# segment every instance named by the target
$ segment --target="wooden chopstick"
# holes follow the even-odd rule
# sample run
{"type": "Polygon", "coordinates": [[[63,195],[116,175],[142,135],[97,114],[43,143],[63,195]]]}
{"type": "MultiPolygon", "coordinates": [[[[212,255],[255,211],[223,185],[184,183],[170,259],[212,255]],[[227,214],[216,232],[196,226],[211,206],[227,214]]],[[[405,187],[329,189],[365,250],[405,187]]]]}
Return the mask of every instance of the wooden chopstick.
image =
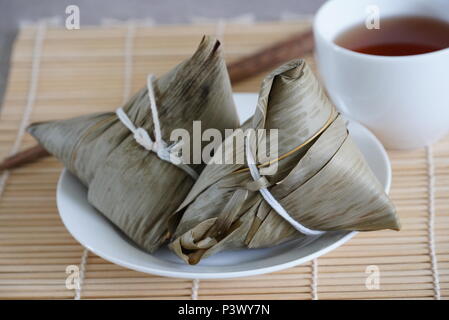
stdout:
{"type": "Polygon", "coordinates": [[[314,45],[314,39],[312,29],[296,34],[282,41],[276,43],[255,53],[238,60],[228,65],[228,71],[232,84],[234,84],[249,78],[265,71],[274,69],[276,67],[295,58],[300,58],[313,51],[314,45]]]}
{"type": "Polygon", "coordinates": [[[33,162],[39,159],[51,155],[39,144],[35,146],[24,150],[5,159],[0,165],[0,171],[7,170],[19,167],[28,163],[33,162]]]}

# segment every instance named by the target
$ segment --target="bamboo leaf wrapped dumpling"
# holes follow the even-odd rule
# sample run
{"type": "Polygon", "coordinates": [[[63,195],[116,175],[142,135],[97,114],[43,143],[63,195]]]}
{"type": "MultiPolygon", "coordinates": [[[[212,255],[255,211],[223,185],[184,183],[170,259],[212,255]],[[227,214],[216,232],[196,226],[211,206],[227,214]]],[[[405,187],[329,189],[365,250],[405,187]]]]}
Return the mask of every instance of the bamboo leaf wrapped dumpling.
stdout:
{"type": "MultiPolygon", "coordinates": [[[[223,250],[242,247],[255,248],[273,246],[295,238],[306,236],[277,213],[258,191],[265,187],[295,222],[306,228],[323,231],[346,230],[366,231],[384,229],[399,229],[399,223],[393,205],[348,134],[344,121],[338,114],[304,60],[295,60],[279,68],[263,80],[255,115],[245,128],[258,129],[278,129],[278,156],[260,161],[259,165],[275,161],[279,167],[276,173],[265,177],[265,185],[254,188],[254,180],[247,168],[247,164],[219,164],[213,159],[204,170],[178,211],[182,217],[174,233],[170,247],[176,254],[190,264],[197,264],[201,259],[223,250]]],[[[234,144],[231,136],[223,142],[224,159],[234,157],[227,153],[227,144],[234,144]]],[[[232,150],[237,154],[246,152],[242,149],[232,150]]]]}
{"type": "MultiPolygon", "coordinates": [[[[150,152],[137,143],[129,129],[120,121],[115,112],[110,112],[83,116],[67,120],[31,124],[28,131],[51,153],[61,160],[69,171],[78,177],[84,185],[88,187],[88,201],[141,247],[150,252],[156,250],[167,238],[167,220],[184,199],[194,182],[188,173],[171,163],[161,160],[156,153],[150,152]]],[[[170,133],[175,129],[185,129],[191,134],[194,120],[201,121],[202,129],[215,128],[224,133],[224,129],[236,128],[239,124],[233,100],[231,87],[224,60],[221,55],[219,42],[209,37],[205,37],[192,57],[178,65],[171,71],[154,81],[153,85],[162,135],[165,141],[169,141],[170,133]]],[[[151,112],[148,90],[145,86],[122,107],[123,111],[135,126],[143,128],[151,135],[154,131],[154,120],[151,112]]],[[[204,164],[187,165],[199,174],[204,167],[204,164]]]]}

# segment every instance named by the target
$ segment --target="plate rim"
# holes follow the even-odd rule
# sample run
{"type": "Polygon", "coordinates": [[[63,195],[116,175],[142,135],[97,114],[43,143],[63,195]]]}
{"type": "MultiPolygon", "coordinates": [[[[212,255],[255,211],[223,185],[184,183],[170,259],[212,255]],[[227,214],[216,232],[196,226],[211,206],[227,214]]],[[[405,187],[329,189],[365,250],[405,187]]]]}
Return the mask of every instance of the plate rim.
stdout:
{"type": "MultiPolygon", "coordinates": [[[[62,214],[60,214],[61,220],[68,231],[84,248],[104,259],[125,268],[140,272],[154,275],[175,278],[192,279],[199,279],[203,280],[212,279],[222,279],[235,278],[259,275],[283,270],[302,264],[319,257],[339,247],[348,241],[358,233],[358,231],[349,232],[337,241],[330,245],[309,255],[283,263],[278,264],[271,266],[242,271],[234,271],[207,273],[184,271],[178,271],[164,270],[157,268],[139,266],[132,263],[127,263],[113,256],[97,251],[83,240],[76,236],[67,225],[62,214]]],[[[64,168],[60,176],[58,183],[58,189],[59,187],[59,183],[64,179],[64,175],[68,173],[68,169],[64,168]]],[[[60,210],[58,202],[58,211],[60,210]]]]}

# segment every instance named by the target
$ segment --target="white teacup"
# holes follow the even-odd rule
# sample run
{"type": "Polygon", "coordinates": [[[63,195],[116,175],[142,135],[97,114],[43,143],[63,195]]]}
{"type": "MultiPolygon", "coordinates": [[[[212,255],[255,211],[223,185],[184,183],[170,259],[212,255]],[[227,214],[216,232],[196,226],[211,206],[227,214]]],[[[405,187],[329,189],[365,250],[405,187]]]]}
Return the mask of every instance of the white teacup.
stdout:
{"type": "Polygon", "coordinates": [[[382,141],[389,148],[404,149],[421,147],[433,143],[449,131],[449,48],[424,54],[405,56],[378,56],[359,53],[340,47],[334,43],[335,38],[350,27],[364,22],[368,16],[367,9],[374,5],[379,8],[381,29],[383,17],[396,16],[431,16],[449,22],[449,0],[331,0],[322,6],[315,17],[314,30],[318,67],[326,88],[331,98],[343,114],[368,126],[382,141]]]}

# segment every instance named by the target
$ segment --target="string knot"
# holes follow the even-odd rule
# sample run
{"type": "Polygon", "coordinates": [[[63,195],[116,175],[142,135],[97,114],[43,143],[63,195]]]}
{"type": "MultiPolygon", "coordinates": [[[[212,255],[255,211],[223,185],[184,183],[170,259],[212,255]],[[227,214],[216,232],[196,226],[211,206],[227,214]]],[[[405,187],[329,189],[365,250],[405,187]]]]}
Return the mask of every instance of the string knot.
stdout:
{"type": "Polygon", "coordinates": [[[154,143],[146,130],[142,128],[137,128],[135,132],[134,133],[134,138],[136,141],[138,143],[147,150],[157,152],[157,150],[155,150],[157,145],[154,143]]]}
{"type": "Polygon", "coordinates": [[[153,151],[157,153],[158,157],[162,159],[170,162],[177,165],[180,162],[174,162],[174,155],[171,154],[170,149],[165,142],[166,141],[158,141],[160,142],[155,142],[153,145],[153,151]]]}
{"type": "Polygon", "coordinates": [[[154,127],[154,132],[155,140],[153,141],[148,132],[143,127],[136,128],[133,122],[129,118],[122,108],[116,109],[116,114],[119,120],[131,131],[136,142],[144,148],[157,154],[160,159],[171,163],[181,168],[195,180],[198,178],[198,174],[192,168],[187,165],[183,165],[179,157],[171,154],[171,150],[176,151],[182,144],[180,143],[170,146],[162,139],[162,135],[159,118],[157,110],[153,85],[154,75],[149,75],[147,79],[148,96],[150,101],[150,105],[154,127]]]}
{"type": "Polygon", "coordinates": [[[310,229],[306,227],[294,219],[284,208],[271,193],[268,188],[270,184],[269,184],[268,180],[261,175],[254,159],[254,156],[251,149],[251,145],[250,141],[251,137],[249,133],[246,137],[245,151],[247,164],[249,168],[251,175],[253,179],[253,184],[249,183],[248,185],[249,189],[254,188],[252,189],[258,190],[264,199],[271,207],[273,209],[292,226],[297,230],[307,236],[316,236],[325,233],[325,231],[315,230],[310,229]]]}

